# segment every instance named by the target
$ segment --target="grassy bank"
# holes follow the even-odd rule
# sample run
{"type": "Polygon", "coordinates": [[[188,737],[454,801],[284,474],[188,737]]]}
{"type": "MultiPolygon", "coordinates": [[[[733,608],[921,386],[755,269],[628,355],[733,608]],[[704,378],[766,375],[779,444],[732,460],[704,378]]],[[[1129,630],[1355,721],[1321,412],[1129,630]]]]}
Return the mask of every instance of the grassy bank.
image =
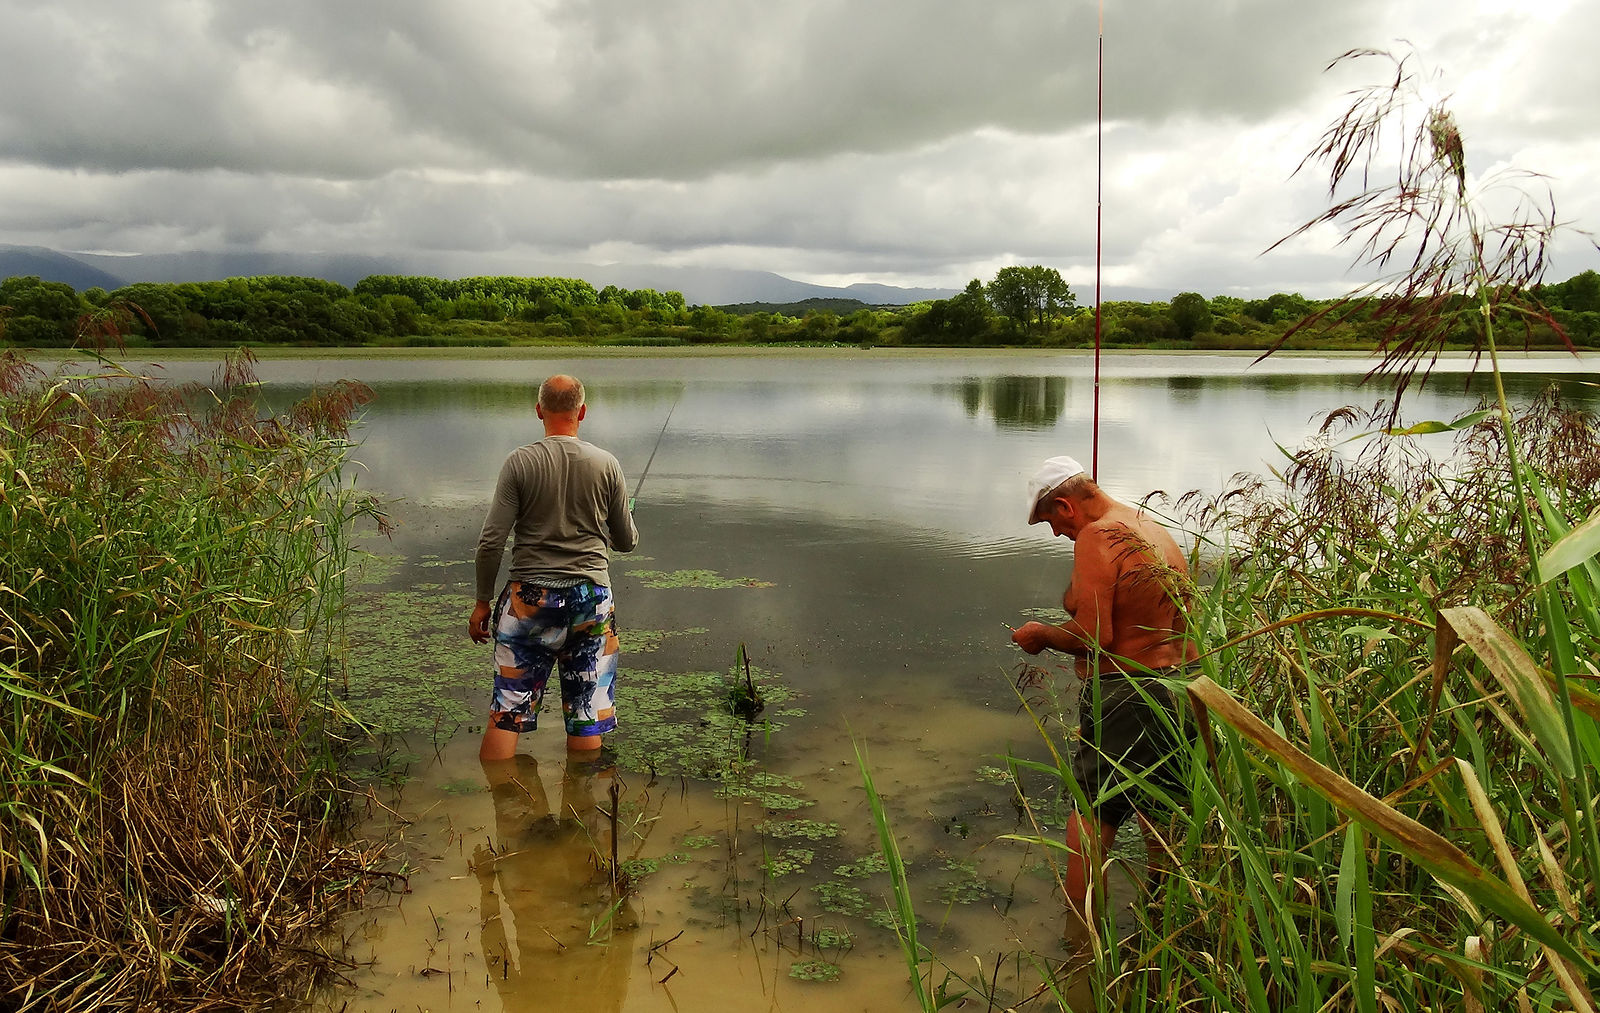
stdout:
{"type": "Polygon", "coordinates": [[[233,395],[249,381],[247,362],[231,360],[210,388],[156,386],[110,365],[83,360],[48,375],[11,354],[0,358],[0,777],[7,785],[0,821],[0,1004],[11,1009],[242,1007],[291,992],[323,963],[313,937],[361,887],[370,862],[340,844],[335,834],[340,796],[330,733],[342,723],[334,691],[341,647],[338,617],[351,525],[374,509],[342,480],[346,427],[365,394],[349,384],[320,392],[278,417],[258,419],[253,401],[233,395]]]}

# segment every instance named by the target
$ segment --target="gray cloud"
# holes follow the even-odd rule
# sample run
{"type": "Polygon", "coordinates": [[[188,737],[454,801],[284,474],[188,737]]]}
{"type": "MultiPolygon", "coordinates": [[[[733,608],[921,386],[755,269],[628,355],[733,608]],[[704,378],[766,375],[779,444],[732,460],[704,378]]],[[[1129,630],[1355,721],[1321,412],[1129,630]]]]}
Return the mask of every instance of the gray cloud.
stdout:
{"type": "MultiPolygon", "coordinates": [[[[1022,0],[985,5],[817,0],[776,5],[755,0],[288,0],[270,5],[238,0],[0,0],[0,189],[0,242],[139,252],[210,248],[359,252],[440,251],[495,264],[540,257],[757,267],[801,277],[958,286],[1012,261],[1053,263],[1083,292],[1094,258],[1095,3],[1022,0]]],[[[1600,214],[1600,146],[1591,140],[1599,72],[1585,50],[1600,31],[1600,5],[1555,1],[1515,7],[1492,0],[1322,4],[1146,2],[1107,5],[1104,265],[1117,284],[1206,291],[1335,290],[1349,280],[1329,237],[1314,234],[1265,259],[1259,253],[1317,210],[1317,176],[1289,177],[1357,76],[1321,71],[1343,49],[1409,38],[1442,71],[1478,174],[1509,163],[1546,171],[1563,216],[1593,225],[1600,214]]],[[[1595,265],[1592,246],[1573,238],[1560,247],[1558,275],[1595,265]]]]}

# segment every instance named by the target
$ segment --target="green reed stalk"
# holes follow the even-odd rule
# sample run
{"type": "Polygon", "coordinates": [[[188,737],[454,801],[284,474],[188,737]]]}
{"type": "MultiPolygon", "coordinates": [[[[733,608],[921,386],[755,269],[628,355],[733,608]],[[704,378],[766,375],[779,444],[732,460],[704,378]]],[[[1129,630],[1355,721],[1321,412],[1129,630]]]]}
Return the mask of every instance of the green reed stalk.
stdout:
{"type": "Polygon", "coordinates": [[[932,992],[931,967],[927,984],[922,978],[922,965],[927,959],[925,949],[919,940],[915,911],[905,867],[882,800],[875,786],[862,745],[857,741],[853,745],[878,835],[880,851],[885,858],[890,876],[893,904],[890,910],[894,920],[894,928],[907,967],[909,980],[919,1008],[927,1013],[935,1013],[941,1006],[932,992]]]}

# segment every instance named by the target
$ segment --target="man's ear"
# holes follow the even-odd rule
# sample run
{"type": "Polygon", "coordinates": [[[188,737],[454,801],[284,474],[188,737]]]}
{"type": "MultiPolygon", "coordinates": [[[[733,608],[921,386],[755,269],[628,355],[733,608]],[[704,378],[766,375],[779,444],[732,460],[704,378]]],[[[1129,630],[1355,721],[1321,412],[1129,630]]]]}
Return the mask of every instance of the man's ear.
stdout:
{"type": "Polygon", "coordinates": [[[539,419],[544,420],[544,412],[542,406],[536,402],[536,414],[539,419]]]}
{"type": "Polygon", "coordinates": [[[587,403],[580,406],[577,415],[577,420],[581,422],[585,418],[587,409],[587,403]]]}

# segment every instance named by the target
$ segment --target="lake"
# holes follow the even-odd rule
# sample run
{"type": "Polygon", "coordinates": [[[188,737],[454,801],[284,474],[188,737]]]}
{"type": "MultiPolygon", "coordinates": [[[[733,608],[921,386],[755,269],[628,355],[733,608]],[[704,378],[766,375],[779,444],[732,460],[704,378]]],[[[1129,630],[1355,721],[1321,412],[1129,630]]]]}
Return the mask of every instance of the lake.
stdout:
{"type": "MultiPolygon", "coordinates": [[[[268,359],[258,369],[274,402],[340,376],[366,381],[377,394],[358,433],[356,482],[388,499],[399,526],[392,539],[363,539],[372,554],[352,581],[350,709],[385,732],[363,755],[374,776],[369,829],[394,836],[411,890],[374,903],[345,925],[346,984],[318,1000],[330,1010],[453,1009],[727,1010],[912,1008],[904,967],[883,913],[888,889],[855,755],[861,744],[906,856],[926,943],[958,974],[1014,1003],[1038,979],[1019,951],[1063,959],[1061,907],[1045,856],[999,836],[1060,826],[1047,783],[1023,785],[1040,803],[1031,817],[1017,805],[1006,758],[1043,759],[1048,751],[1014,688],[1023,660],[1003,625],[1052,614],[1071,570],[1071,545],[1025,523],[1024,482],[1043,457],[1092,457],[1093,360],[1078,353],[870,352],[844,349],[723,355],[623,354],[485,358],[268,359]],[[466,639],[474,542],[501,459],[539,434],[531,387],[551,372],[573,372],[587,384],[590,408],[581,436],[613,451],[636,486],[640,549],[612,562],[624,648],[613,764],[568,769],[557,712],[523,741],[518,762],[486,770],[477,760],[490,657],[466,639]],[[740,649],[767,701],[752,725],[721,707],[740,649]],[[619,907],[599,866],[610,857],[614,808],[617,851],[633,887],[619,907]]],[[[1315,429],[1315,416],[1345,404],[1372,407],[1384,388],[1362,386],[1363,358],[1109,355],[1102,365],[1098,478],[1115,497],[1136,501],[1153,490],[1219,492],[1235,472],[1263,472],[1315,429]]],[[[1523,401],[1554,379],[1570,402],[1597,406],[1592,363],[1561,356],[1512,356],[1511,395],[1523,401]]],[[[1459,417],[1491,389],[1481,375],[1465,390],[1464,362],[1452,361],[1406,404],[1406,421],[1459,417]]],[[[173,361],[170,376],[208,376],[208,364],[173,361]]]]}

